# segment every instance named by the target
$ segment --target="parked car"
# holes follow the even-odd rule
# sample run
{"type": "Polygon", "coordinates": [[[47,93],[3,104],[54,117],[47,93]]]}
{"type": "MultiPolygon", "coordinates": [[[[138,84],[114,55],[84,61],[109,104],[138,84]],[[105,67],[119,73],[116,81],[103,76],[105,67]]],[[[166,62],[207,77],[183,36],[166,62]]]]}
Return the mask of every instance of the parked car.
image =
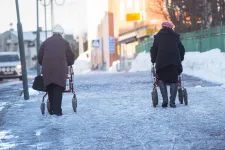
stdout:
{"type": "Polygon", "coordinates": [[[0,81],[3,81],[1,80],[6,79],[19,78],[19,80],[22,80],[22,68],[21,66],[19,54],[16,52],[0,52],[0,81]]]}

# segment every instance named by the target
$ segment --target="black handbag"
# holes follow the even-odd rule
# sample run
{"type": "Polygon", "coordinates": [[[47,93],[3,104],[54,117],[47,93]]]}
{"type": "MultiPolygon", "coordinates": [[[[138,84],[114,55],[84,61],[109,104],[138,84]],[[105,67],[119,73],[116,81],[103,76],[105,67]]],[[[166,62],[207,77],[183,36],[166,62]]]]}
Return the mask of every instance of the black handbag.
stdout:
{"type": "Polygon", "coordinates": [[[43,76],[41,75],[39,75],[35,77],[32,87],[33,89],[39,91],[46,92],[46,89],[44,85],[43,76]]]}

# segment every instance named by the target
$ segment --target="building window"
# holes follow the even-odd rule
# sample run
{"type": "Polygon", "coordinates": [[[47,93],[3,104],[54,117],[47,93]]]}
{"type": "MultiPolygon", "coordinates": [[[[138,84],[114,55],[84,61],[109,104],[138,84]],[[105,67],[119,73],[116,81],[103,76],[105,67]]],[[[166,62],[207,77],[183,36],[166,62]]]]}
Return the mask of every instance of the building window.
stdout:
{"type": "Polygon", "coordinates": [[[125,20],[125,11],[124,8],[125,10],[124,0],[121,0],[120,3],[120,20],[125,20]]]}
{"type": "Polygon", "coordinates": [[[133,8],[133,0],[126,0],[127,8],[133,8]]]}
{"type": "Polygon", "coordinates": [[[138,12],[140,11],[140,5],[139,1],[141,0],[135,0],[135,11],[138,12]]]}

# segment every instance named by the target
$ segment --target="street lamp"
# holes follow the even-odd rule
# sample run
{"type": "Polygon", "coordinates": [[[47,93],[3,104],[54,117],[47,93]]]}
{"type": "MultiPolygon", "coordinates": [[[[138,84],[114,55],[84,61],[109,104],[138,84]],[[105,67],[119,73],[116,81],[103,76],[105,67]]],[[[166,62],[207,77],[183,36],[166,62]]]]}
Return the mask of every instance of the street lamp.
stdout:
{"type": "MultiPolygon", "coordinates": [[[[52,29],[53,31],[54,23],[54,7],[53,0],[51,0],[51,23],[52,29]]],[[[65,0],[61,0],[63,1],[60,3],[57,2],[57,0],[54,0],[56,5],[61,6],[65,4],[65,0]]]]}
{"type": "MultiPolygon", "coordinates": [[[[51,5],[51,27],[53,30],[54,24],[54,6],[53,1],[54,1],[57,6],[61,6],[65,4],[65,0],[61,0],[61,4],[60,2],[56,2],[59,0],[50,0],[48,1],[50,2],[46,3],[46,0],[44,0],[44,4],[40,3],[43,4],[41,5],[45,7],[45,27],[47,31],[46,17],[46,7],[50,5],[51,5]]],[[[43,0],[39,0],[41,1],[43,0]]]]}
{"type": "Polygon", "coordinates": [[[37,67],[37,75],[40,75],[41,74],[40,70],[40,66],[38,60],[38,56],[40,45],[40,37],[39,22],[39,10],[38,3],[39,5],[38,1],[40,0],[36,0],[37,14],[37,24],[36,39],[36,49],[37,55],[36,59],[37,63],[36,61],[37,65],[36,63],[37,67]]]}
{"type": "Polygon", "coordinates": [[[22,69],[22,75],[23,85],[24,99],[27,100],[29,99],[28,85],[27,76],[26,63],[25,56],[24,47],[23,32],[22,25],[20,21],[20,16],[19,9],[18,0],[15,0],[16,5],[17,19],[17,24],[18,36],[19,46],[20,54],[22,69]]]}
{"type": "MultiPolygon", "coordinates": [[[[43,4],[41,5],[45,7],[44,8],[45,22],[45,37],[47,40],[47,22],[46,9],[47,6],[51,4],[50,3],[46,4],[46,0],[44,0],[44,4],[40,3],[43,4]]],[[[41,1],[43,0],[39,0],[41,1]]]]}

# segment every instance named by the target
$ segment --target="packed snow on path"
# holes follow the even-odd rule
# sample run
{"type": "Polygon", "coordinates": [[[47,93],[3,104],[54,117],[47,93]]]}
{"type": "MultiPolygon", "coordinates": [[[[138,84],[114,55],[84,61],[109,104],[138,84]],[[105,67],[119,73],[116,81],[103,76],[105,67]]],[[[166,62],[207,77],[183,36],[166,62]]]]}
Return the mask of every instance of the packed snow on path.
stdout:
{"type": "MultiPolygon", "coordinates": [[[[225,62],[224,64],[225,57],[225,53],[223,53],[218,49],[214,49],[209,51],[201,53],[199,52],[186,52],[184,61],[182,62],[183,66],[183,73],[189,75],[201,78],[209,81],[214,82],[225,84],[225,62]]],[[[131,66],[130,72],[145,71],[150,71],[151,69],[151,65],[150,54],[145,52],[141,52],[132,63],[132,68],[131,66]]]]}
{"type": "Polygon", "coordinates": [[[168,108],[164,109],[160,106],[162,101],[161,96],[159,96],[159,106],[153,109],[151,99],[152,82],[150,72],[136,72],[134,73],[107,74],[95,75],[97,74],[78,76],[75,79],[75,88],[78,100],[78,109],[77,114],[73,112],[71,103],[72,97],[72,93],[64,94],[62,107],[63,111],[63,116],[59,117],[46,114],[42,116],[40,110],[40,106],[43,94],[32,96],[30,101],[20,100],[10,107],[4,115],[1,122],[5,122],[0,127],[0,149],[11,149],[16,150],[29,149],[33,150],[40,149],[68,149],[97,150],[101,149],[110,150],[126,149],[131,150],[143,149],[150,150],[166,150],[221,149],[225,148],[225,123],[224,114],[225,102],[223,96],[225,90],[218,85],[192,77],[184,76],[184,84],[188,91],[189,97],[189,106],[184,106],[176,101],[177,105],[176,109],[168,108]]]}

